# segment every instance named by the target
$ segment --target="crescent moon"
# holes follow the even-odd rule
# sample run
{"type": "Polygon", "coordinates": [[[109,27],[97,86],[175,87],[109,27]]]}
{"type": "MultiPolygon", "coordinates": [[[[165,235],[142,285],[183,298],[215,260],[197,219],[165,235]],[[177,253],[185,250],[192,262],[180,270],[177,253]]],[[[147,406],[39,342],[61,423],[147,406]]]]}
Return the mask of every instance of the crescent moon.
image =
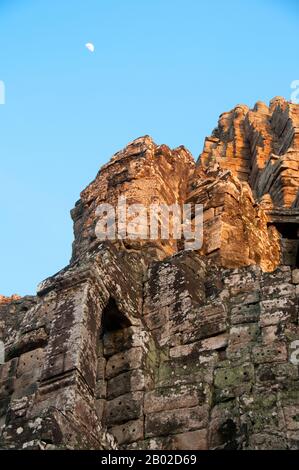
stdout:
{"type": "Polygon", "coordinates": [[[94,44],[90,43],[86,43],[85,45],[87,49],[91,52],[94,52],[95,51],[95,47],[94,44]]]}

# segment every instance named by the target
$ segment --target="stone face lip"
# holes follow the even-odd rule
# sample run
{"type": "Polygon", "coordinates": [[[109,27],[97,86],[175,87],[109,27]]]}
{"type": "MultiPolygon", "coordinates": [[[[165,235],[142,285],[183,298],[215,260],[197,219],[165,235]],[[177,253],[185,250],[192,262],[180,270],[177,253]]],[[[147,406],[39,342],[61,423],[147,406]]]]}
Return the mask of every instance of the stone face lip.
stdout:
{"type": "Polygon", "coordinates": [[[72,213],[75,237],[70,264],[53,276],[40,283],[36,297],[0,297],[0,372],[0,449],[159,449],[163,450],[246,449],[299,449],[299,316],[299,262],[298,245],[299,211],[299,166],[298,131],[299,107],[277,96],[267,105],[259,101],[252,109],[242,104],[220,116],[218,126],[205,141],[203,152],[196,163],[188,150],[182,146],[175,149],[155,144],[149,135],[136,139],[103,166],[94,180],[83,192],[72,213]],[[116,204],[119,197],[125,195],[128,204],[202,204],[204,236],[202,249],[185,250],[183,240],[159,238],[155,240],[131,239],[99,241],[95,235],[98,205],[102,203],[116,204]]]}

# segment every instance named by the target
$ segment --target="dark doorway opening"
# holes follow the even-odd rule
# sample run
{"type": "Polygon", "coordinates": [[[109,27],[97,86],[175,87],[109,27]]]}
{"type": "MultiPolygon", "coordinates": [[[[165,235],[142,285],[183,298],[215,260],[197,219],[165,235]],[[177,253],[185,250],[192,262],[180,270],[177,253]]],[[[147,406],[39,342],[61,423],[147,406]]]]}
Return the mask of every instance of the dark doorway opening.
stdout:
{"type": "Polygon", "coordinates": [[[280,223],[278,222],[274,224],[277,229],[281,235],[282,264],[287,265],[294,267],[299,267],[299,255],[298,251],[299,245],[298,235],[299,231],[299,225],[296,223],[284,223],[286,222],[280,223]]]}
{"type": "Polygon", "coordinates": [[[124,314],[120,311],[114,299],[111,297],[103,311],[102,318],[102,336],[106,333],[115,331],[129,327],[131,324],[124,314]]]}

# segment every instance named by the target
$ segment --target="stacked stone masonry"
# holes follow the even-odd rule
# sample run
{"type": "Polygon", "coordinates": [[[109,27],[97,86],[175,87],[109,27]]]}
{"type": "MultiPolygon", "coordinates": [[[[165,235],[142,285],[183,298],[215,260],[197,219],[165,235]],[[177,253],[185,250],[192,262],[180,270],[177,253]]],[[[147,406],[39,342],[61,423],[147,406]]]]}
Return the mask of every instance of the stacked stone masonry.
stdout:
{"type": "Polygon", "coordinates": [[[196,165],[184,146],[171,151],[166,145],[158,146],[147,136],[138,139],[116,154],[84,191],[72,212],[75,237],[71,262],[66,268],[39,284],[36,296],[0,298],[0,338],[5,347],[5,362],[0,367],[0,448],[23,449],[85,448],[93,449],[299,449],[299,371],[295,345],[299,343],[299,267],[298,258],[299,195],[299,106],[275,97],[269,107],[259,101],[252,110],[242,105],[222,115],[212,136],[206,139],[203,152],[196,165]],[[128,202],[141,203],[147,206],[153,202],[168,204],[190,202],[204,204],[204,237],[202,250],[186,250],[179,240],[122,240],[99,242],[95,236],[96,208],[102,201],[115,204],[120,195],[125,195],[128,202]]]}

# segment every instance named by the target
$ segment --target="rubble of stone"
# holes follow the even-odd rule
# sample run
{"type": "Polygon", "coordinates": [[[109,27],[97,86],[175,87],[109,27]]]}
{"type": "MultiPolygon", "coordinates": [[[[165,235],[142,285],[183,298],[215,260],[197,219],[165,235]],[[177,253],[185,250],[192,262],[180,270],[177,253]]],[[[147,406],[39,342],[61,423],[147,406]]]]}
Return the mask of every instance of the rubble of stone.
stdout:
{"type": "Polygon", "coordinates": [[[218,126],[205,142],[203,153],[196,164],[184,146],[173,150],[164,145],[157,146],[149,136],[139,138],[117,153],[83,192],[72,213],[75,237],[71,262],[66,268],[40,284],[36,296],[20,298],[0,298],[0,338],[5,344],[5,363],[0,366],[0,447],[7,449],[192,449],[299,449],[299,351],[299,318],[298,313],[299,279],[298,235],[299,221],[299,106],[275,97],[269,107],[259,101],[252,110],[243,105],[221,115],[218,126]],[[201,203],[204,207],[204,244],[200,251],[185,250],[178,240],[122,240],[99,242],[95,236],[96,208],[102,201],[115,204],[119,195],[125,195],[128,203],[201,203]]]}

